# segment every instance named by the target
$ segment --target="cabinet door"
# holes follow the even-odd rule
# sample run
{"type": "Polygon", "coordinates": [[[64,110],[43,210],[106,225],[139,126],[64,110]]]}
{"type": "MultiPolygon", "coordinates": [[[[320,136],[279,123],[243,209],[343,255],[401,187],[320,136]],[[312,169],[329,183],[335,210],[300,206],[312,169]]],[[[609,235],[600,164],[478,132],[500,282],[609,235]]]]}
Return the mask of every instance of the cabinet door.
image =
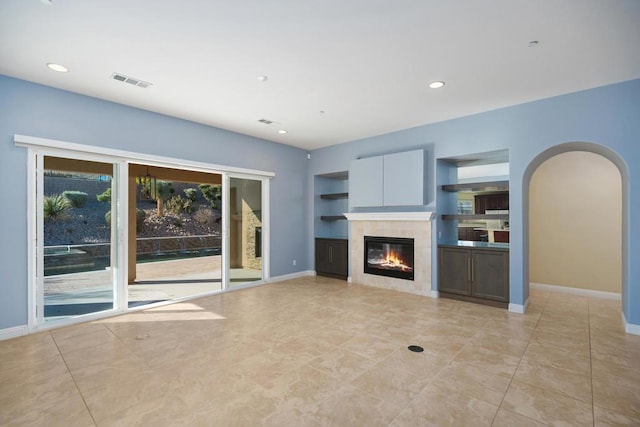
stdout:
{"type": "Polygon", "coordinates": [[[315,241],[315,264],[316,273],[320,275],[345,279],[348,274],[348,244],[347,240],[341,239],[327,239],[317,238],[315,241]]]}
{"type": "Polygon", "coordinates": [[[384,189],[383,194],[384,206],[399,206],[424,205],[424,150],[415,150],[411,151],[384,155],[384,189]]]}
{"type": "Polygon", "coordinates": [[[383,206],[383,156],[378,156],[369,158],[353,160],[350,162],[349,173],[349,206],[358,207],[364,207],[383,206]]]}
{"type": "Polygon", "coordinates": [[[348,242],[345,240],[337,240],[331,244],[329,248],[329,259],[331,272],[337,276],[344,277],[348,276],[348,242]]]}
{"type": "Polygon", "coordinates": [[[438,287],[439,291],[452,293],[469,296],[471,292],[470,283],[471,271],[470,258],[471,252],[467,249],[462,249],[441,247],[439,250],[439,264],[438,276],[439,274],[438,287]]]}
{"type": "Polygon", "coordinates": [[[315,239],[315,269],[318,274],[323,273],[330,273],[329,250],[330,245],[327,240],[323,239],[315,239]]]}
{"type": "Polygon", "coordinates": [[[473,273],[471,287],[471,296],[485,298],[505,302],[509,302],[509,257],[508,252],[482,249],[482,250],[472,250],[471,265],[473,273]]]}

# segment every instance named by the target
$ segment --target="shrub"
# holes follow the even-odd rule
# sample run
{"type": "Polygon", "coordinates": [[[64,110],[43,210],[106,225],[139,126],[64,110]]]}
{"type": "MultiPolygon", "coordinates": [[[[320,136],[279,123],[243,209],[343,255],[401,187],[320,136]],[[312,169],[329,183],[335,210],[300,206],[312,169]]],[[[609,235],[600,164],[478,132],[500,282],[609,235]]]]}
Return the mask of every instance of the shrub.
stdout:
{"type": "Polygon", "coordinates": [[[175,214],[179,214],[183,212],[190,214],[194,211],[194,205],[193,201],[189,199],[185,199],[178,195],[174,196],[166,202],[165,207],[168,211],[175,214]]]}
{"type": "Polygon", "coordinates": [[[67,212],[71,207],[69,200],[64,196],[60,194],[53,195],[44,197],[44,218],[46,221],[50,221],[65,220],[69,218],[67,212]]]}
{"type": "Polygon", "coordinates": [[[102,193],[96,196],[97,200],[100,202],[111,202],[111,188],[109,187],[102,193]]]}
{"type": "Polygon", "coordinates": [[[216,213],[213,209],[209,208],[202,208],[197,210],[193,218],[196,222],[203,225],[207,225],[211,226],[216,222],[220,222],[221,218],[219,214],[216,213]]]}
{"type": "Polygon", "coordinates": [[[88,195],[86,192],[76,191],[64,191],[62,194],[70,203],[72,207],[79,208],[85,205],[88,195]]]}
{"type": "Polygon", "coordinates": [[[105,219],[106,223],[110,225],[111,223],[111,212],[110,210],[105,213],[105,219]]]}
{"type": "Polygon", "coordinates": [[[187,188],[182,191],[184,192],[187,199],[193,202],[197,201],[198,194],[197,193],[197,189],[193,188],[187,188]]]}
{"type": "Polygon", "coordinates": [[[157,197],[163,200],[167,200],[170,196],[175,193],[175,189],[172,186],[172,182],[159,180],[156,183],[156,189],[157,197]]]}
{"type": "Polygon", "coordinates": [[[210,204],[212,208],[218,208],[219,201],[221,200],[221,186],[217,185],[216,186],[208,184],[200,184],[199,187],[204,197],[210,204]]]}

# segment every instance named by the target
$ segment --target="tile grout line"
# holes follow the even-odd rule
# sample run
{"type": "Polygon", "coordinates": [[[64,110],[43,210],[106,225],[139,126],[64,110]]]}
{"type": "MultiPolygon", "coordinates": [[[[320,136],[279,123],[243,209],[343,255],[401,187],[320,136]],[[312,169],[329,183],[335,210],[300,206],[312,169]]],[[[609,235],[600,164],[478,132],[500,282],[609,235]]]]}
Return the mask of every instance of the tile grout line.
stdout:
{"type": "MultiPolygon", "coordinates": [[[[419,392],[417,392],[415,397],[409,401],[390,423],[389,426],[392,426],[396,419],[412,404],[427,387],[429,387],[440,374],[440,373],[451,365],[453,361],[463,350],[469,342],[479,331],[472,336],[467,339],[468,341],[463,345],[461,349],[456,352],[447,362],[425,385],[419,392]]],[[[493,319],[488,318],[483,325],[483,327],[493,319]]]]}
{"type": "MultiPolygon", "coordinates": [[[[498,413],[502,407],[505,398],[513,382],[513,380],[518,370],[526,352],[534,335],[538,325],[548,303],[551,294],[548,294],[545,300],[544,307],[540,313],[533,328],[533,332],[530,337],[517,365],[506,389],[504,393],[495,415],[491,423],[493,426],[498,413]]],[[[525,418],[532,419],[527,416],[518,413],[518,415],[524,416],[525,418]]],[[[538,421],[537,419],[533,421],[538,421]]]]}
{"type": "Polygon", "coordinates": [[[78,393],[78,394],[82,400],[84,405],[94,424],[96,426],[98,425],[95,419],[93,414],[88,406],[84,396],[79,388],[75,378],[71,371],[65,358],[56,340],[54,335],[49,330],[49,333],[54,342],[71,378],[78,393]]]}

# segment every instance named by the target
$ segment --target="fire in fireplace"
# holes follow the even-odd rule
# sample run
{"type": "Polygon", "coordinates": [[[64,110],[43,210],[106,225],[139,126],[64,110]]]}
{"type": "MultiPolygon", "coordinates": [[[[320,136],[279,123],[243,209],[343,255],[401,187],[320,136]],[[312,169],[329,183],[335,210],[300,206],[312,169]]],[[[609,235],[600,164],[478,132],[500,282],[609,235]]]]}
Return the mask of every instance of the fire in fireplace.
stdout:
{"type": "Polygon", "coordinates": [[[364,265],[364,273],[399,278],[409,280],[414,280],[414,239],[410,238],[402,238],[380,237],[364,236],[364,257],[366,261],[364,265]]]}

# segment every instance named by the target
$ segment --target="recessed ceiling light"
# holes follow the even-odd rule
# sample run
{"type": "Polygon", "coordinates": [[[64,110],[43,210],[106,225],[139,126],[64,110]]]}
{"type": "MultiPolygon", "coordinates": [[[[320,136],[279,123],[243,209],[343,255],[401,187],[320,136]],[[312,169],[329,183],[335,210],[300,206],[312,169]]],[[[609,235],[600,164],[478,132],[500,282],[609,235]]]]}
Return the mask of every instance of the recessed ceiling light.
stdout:
{"type": "Polygon", "coordinates": [[[278,130],[278,133],[281,134],[286,134],[289,132],[286,130],[278,130]]]}
{"type": "Polygon", "coordinates": [[[268,76],[264,75],[259,75],[258,77],[257,75],[257,80],[261,82],[266,82],[268,80],[268,76]]]}
{"type": "Polygon", "coordinates": [[[435,89],[443,87],[445,84],[445,82],[441,81],[433,81],[435,82],[431,82],[428,86],[433,89],[435,89]]]}
{"type": "Polygon", "coordinates": [[[49,69],[59,72],[64,73],[68,72],[69,70],[68,68],[62,65],[54,63],[48,63],[46,64],[49,69]]]}
{"type": "Polygon", "coordinates": [[[51,5],[53,4],[53,0],[41,0],[42,3],[47,5],[51,5]]]}

